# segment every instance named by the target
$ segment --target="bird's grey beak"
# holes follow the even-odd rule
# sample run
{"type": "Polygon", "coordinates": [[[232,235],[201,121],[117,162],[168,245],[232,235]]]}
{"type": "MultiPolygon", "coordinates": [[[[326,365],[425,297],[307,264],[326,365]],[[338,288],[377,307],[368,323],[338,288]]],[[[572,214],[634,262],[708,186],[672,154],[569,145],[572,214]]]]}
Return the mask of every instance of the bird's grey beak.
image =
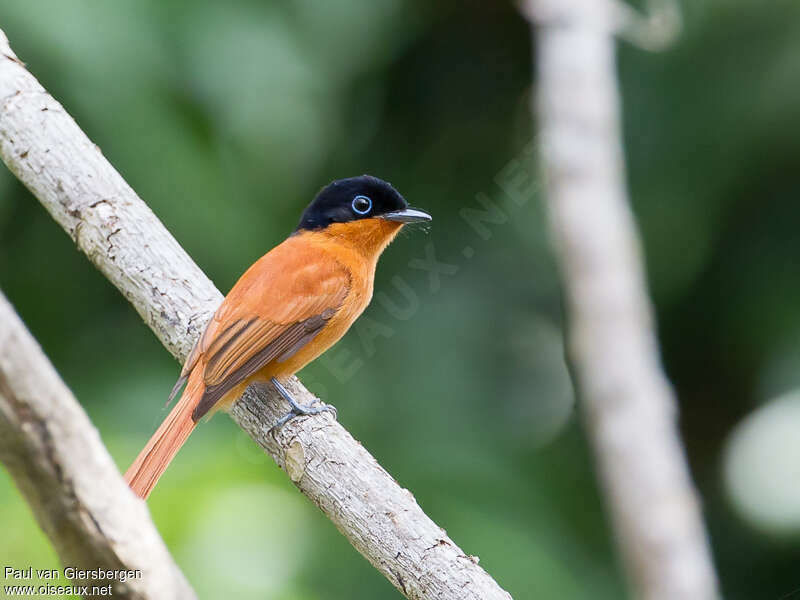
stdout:
{"type": "Polygon", "coordinates": [[[409,207],[402,210],[387,213],[380,215],[382,219],[403,223],[408,223],[430,221],[432,220],[432,216],[422,210],[413,207],[409,207]]]}

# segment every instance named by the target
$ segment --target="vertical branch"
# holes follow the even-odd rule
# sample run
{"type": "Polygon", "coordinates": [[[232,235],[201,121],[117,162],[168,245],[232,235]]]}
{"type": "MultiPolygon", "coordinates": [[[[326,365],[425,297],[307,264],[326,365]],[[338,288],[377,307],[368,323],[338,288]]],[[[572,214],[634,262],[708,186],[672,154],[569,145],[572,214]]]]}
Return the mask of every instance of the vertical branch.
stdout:
{"type": "Polygon", "coordinates": [[[538,121],[551,234],[564,281],[569,325],[569,347],[588,428],[624,564],[637,597],[650,600],[707,599],[717,597],[717,584],[699,507],[676,426],[676,398],[661,368],[651,306],[647,293],[638,237],[627,199],[620,134],[619,98],[616,81],[612,2],[580,0],[530,0],[529,14],[541,23],[535,34],[538,66],[538,121]]]}
{"type": "Polygon", "coordinates": [[[139,501],[128,488],[88,418],[4,296],[0,292],[0,457],[31,507],[40,525],[53,542],[64,567],[110,571],[140,571],[137,577],[79,577],[74,583],[113,587],[113,596],[139,600],[163,598],[194,599],[194,593],[173,561],[151,521],[145,504],[139,501]]]}

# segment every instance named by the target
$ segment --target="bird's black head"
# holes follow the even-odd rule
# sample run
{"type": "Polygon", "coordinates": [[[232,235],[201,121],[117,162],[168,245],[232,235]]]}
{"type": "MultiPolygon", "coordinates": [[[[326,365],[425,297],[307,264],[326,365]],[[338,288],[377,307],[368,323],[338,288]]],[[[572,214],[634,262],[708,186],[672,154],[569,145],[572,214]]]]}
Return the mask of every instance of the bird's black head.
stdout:
{"type": "Polygon", "coordinates": [[[432,220],[430,215],[421,210],[410,207],[404,198],[388,183],[378,178],[367,175],[363,175],[334,181],[322,189],[303,213],[297,230],[311,230],[324,228],[334,223],[345,223],[362,219],[379,218],[404,223],[432,220]]]}

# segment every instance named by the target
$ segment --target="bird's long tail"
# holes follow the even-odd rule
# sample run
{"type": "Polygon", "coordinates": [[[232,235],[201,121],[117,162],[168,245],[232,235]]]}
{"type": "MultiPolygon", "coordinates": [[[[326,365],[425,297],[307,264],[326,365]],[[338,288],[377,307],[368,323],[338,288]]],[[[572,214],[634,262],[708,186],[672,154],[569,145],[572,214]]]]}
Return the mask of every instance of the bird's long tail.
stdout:
{"type": "Polygon", "coordinates": [[[169,464],[190,435],[196,425],[192,417],[193,411],[203,394],[205,388],[202,375],[202,369],[195,369],[190,376],[185,389],[180,399],[126,472],[124,478],[131,488],[139,497],[146,499],[169,464]]]}

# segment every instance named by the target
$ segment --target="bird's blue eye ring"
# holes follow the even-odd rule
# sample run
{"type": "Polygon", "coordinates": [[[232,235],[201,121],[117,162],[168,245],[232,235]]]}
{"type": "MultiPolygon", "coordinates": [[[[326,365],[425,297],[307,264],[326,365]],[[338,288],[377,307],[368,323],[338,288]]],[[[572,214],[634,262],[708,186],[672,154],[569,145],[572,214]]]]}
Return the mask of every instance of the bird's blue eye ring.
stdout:
{"type": "Polygon", "coordinates": [[[355,213],[362,215],[367,214],[372,208],[372,201],[369,197],[362,195],[358,195],[353,198],[352,204],[352,208],[355,213]]]}

